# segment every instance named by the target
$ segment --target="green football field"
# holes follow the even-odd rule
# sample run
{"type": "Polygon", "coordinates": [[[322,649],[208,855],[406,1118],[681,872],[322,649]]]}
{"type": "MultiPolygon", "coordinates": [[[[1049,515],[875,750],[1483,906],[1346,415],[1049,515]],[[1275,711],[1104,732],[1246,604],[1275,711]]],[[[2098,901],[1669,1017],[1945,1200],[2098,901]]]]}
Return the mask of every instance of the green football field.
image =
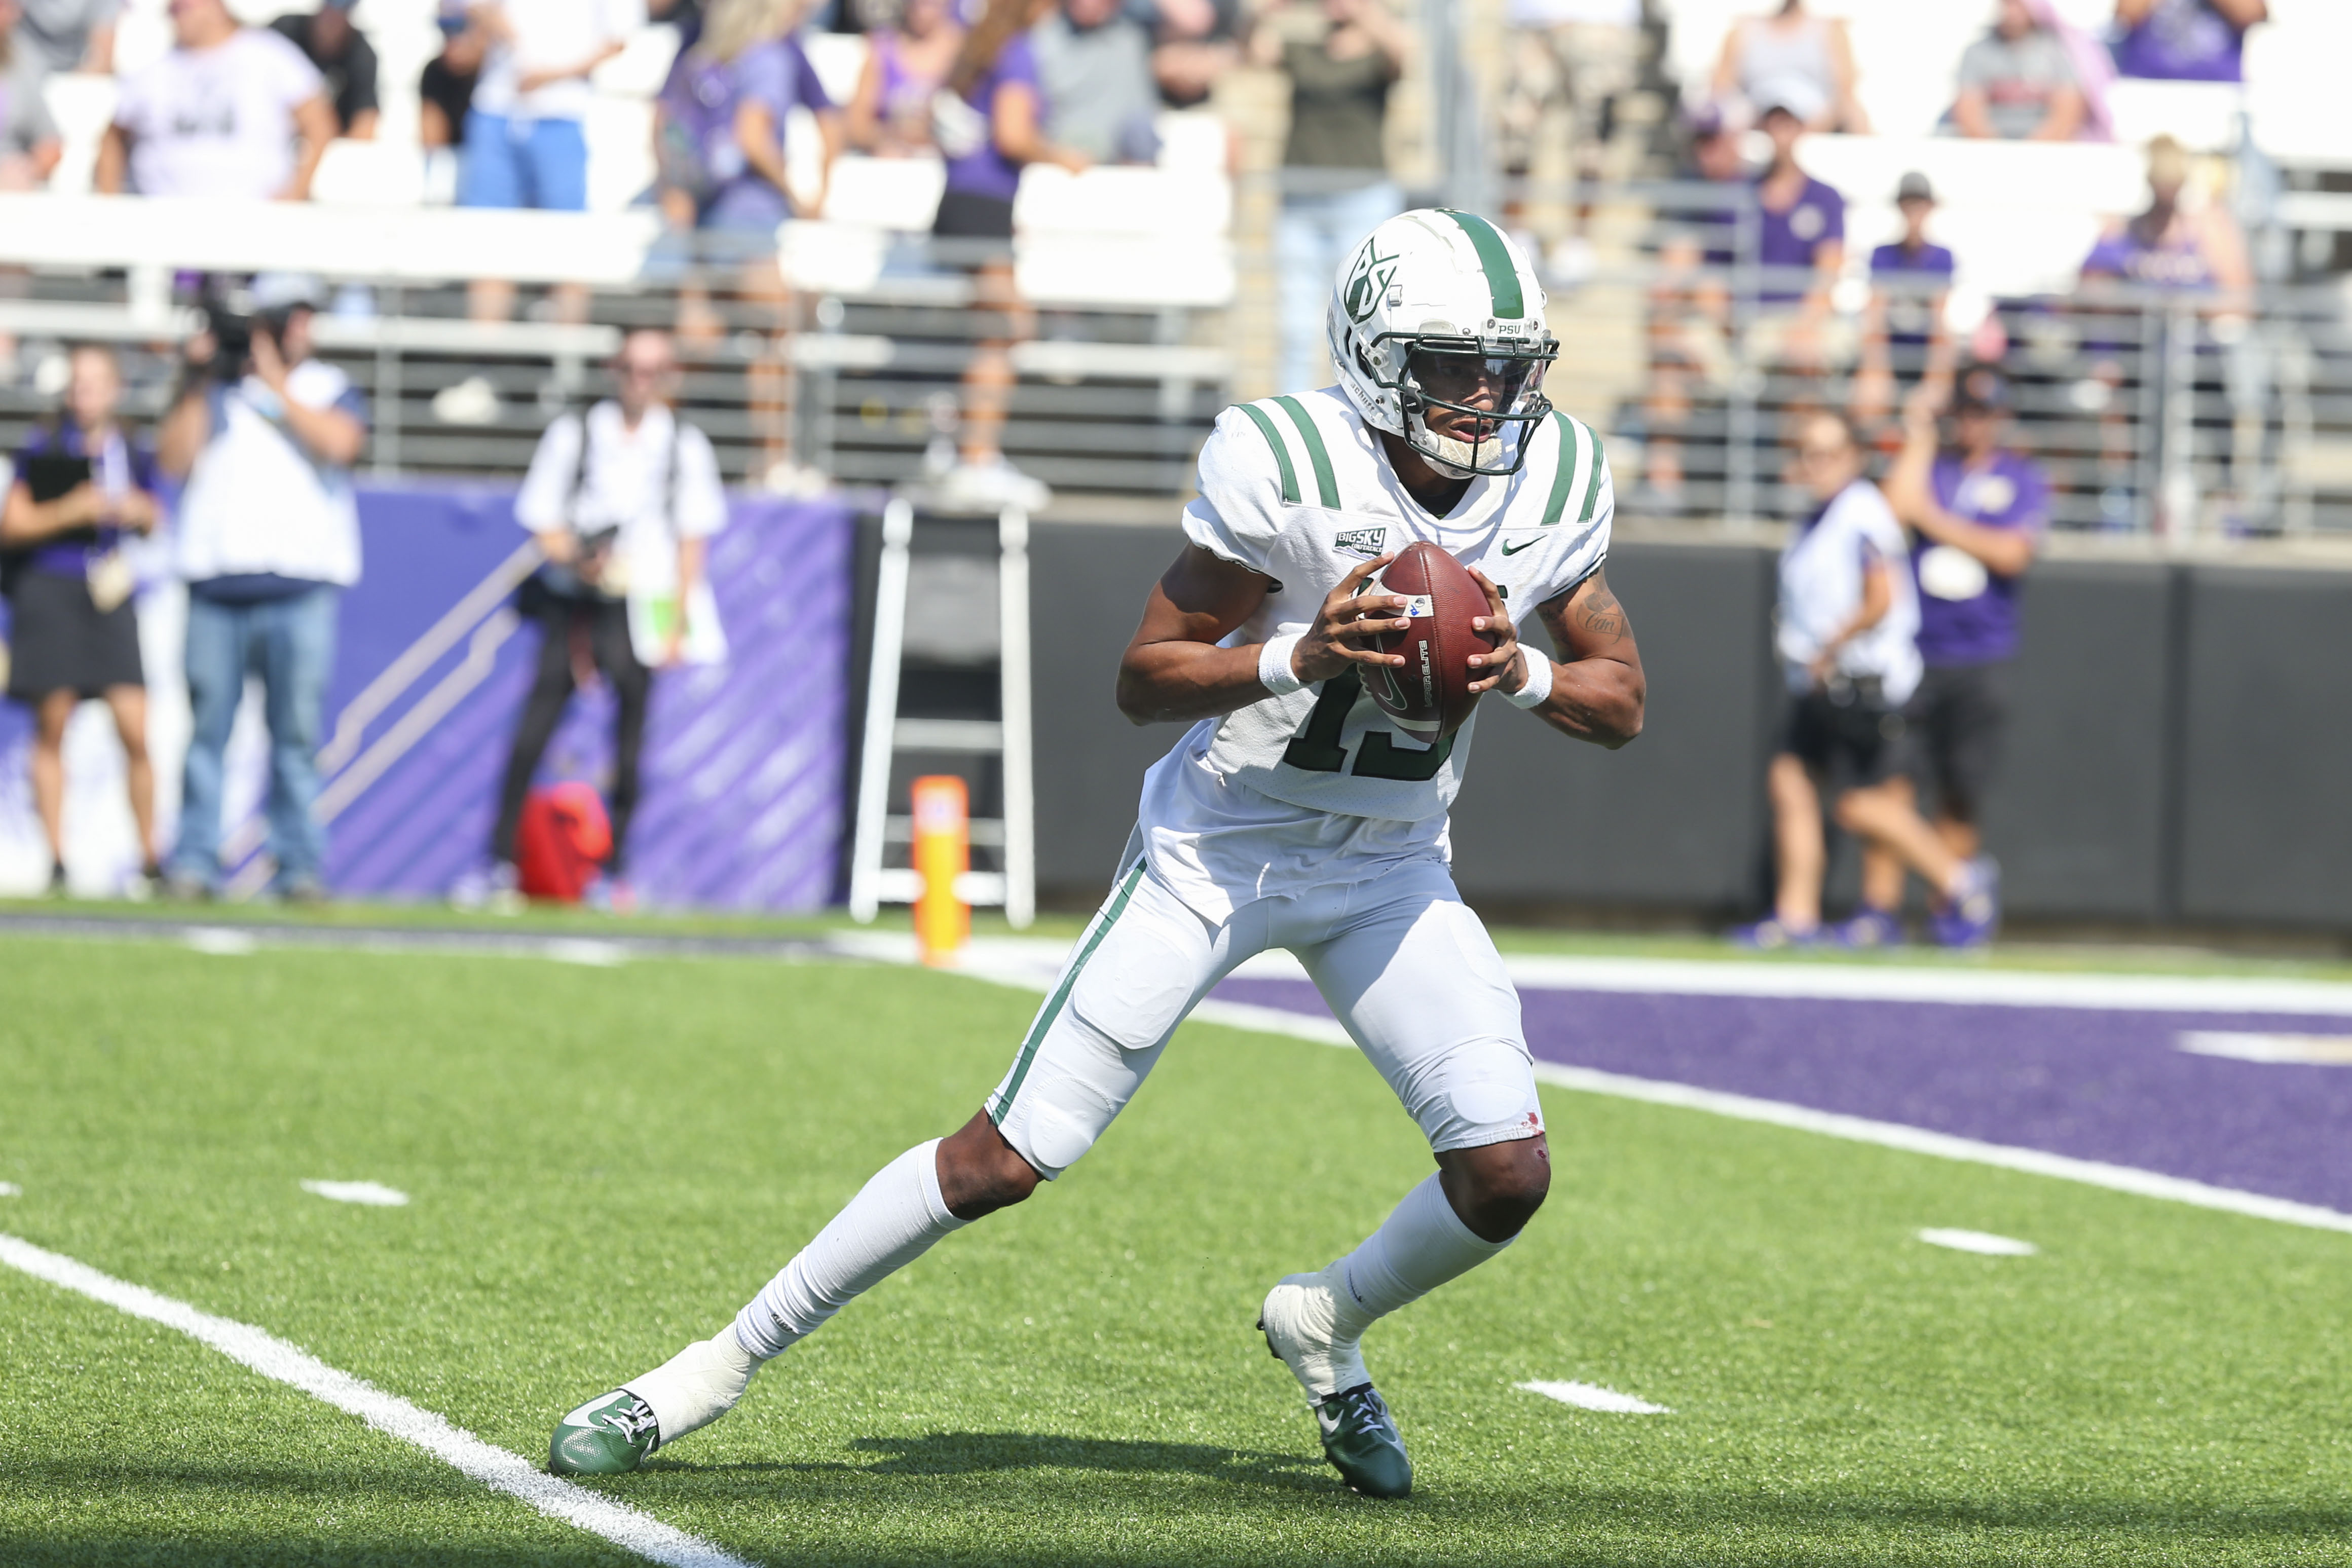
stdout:
{"type": "MultiPolygon", "coordinates": [[[[2352,1238],[1678,1110],[1547,1089],[1558,1171],[1550,1205],[1511,1253],[1375,1329],[1366,1352],[1414,1453],[1417,1491],[1402,1504],[1354,1500],[1322,1462],[1302,1399],[1250,1326],[1266,1285],[1345,1251],[1430,1167],[1413,1127],[1351,1052],[1195,1023],[1098,1150],[1036,1200],[953,1237],[763,1372],[735,1415],[597,1489],[753,1563],[2352,1563],[2352,1238]],[[1670,1407],[1644,1416],[1578,1410],[1514,1386],[1526,1379],[1591,1382],[1670,1407]],[[2040,1256],[1989,1258],[1919,1245],[1927,1225],[2034,1237],[2040,1256]]],[[[513,958],[278,950],[215,957],[168,944],[16,938],[0,941],[0,1231],[277,1337],[534,1461],[561,1414],[717,1328],[876,1166],[966,1119],[999,1075],[1035,999],[965,978],[843,963],[677,959],[597,968],[513,958]],[[377,1181],[411,1195],[404,1208],[332,1204],[301,1189],[308,1179],[377,1181]]],[[[641,1562],[174,1331],[0,1268],[0,1563],[494,1563],[641,1562]]]]}

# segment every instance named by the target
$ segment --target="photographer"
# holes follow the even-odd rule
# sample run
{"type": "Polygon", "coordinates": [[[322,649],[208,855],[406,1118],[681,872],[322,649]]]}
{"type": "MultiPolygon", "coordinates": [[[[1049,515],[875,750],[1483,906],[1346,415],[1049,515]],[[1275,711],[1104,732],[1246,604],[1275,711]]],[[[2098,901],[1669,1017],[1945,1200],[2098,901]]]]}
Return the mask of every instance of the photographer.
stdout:
{"type": "Polygon", "coordinates": [[[292,902],[323,898],[324,832],[311,816],[319,784],[314,758],[333,654],[340,591],[360,577],[360,531],[350,472],[369,436],[366,404],[340,369],[310,357],[312,301],[297,296],[247,318],[216,310],[212,331],[191,342],[181,390],[161,427],[158,458],[164,472],[187,479],[178,510],[174,563],[189,590],[185,668],[193,712],[179,833],[166,885],[176,897],[209,898],[218,888],[224,752],[248,672],[263,680],[269,745],[268,847],[277,866],[273,890],[292,902]]]}
{"type": "Polygon", "coordinates": [[[0,502],[0,574],[14,620],[8,696],[31,707],[36,723],[31,773],[37,805],[52,856],[51,892],[64,892],[64,734],[74,711],[86,699],[105,700],[124,749],[129,798],[142,854],[142,876],[150,885],[157,879],[152,778],[147,748],[147,706],[131,568],[121,548],[129,536],[151,533],[159,521],[152,458],[127,437],[115,417],[122,389],[119,367],[110,350],[85,345],[73,351],[62,411],[37,430],[16,458],[15,478],[0,502]]]}
{"type": "Polygon", "coordinates": [[[684,663],[691,647],[709,647],[718,627],[689,619],[710,615],[703,568],[706,541],[724,524],[726,502],[715,454],[705,434],[676,417],[670,405],[679,381],[671,340],[660,331],[630,332],[612,365],[616,396],[558,419],[543,436],[516,503],[517,520],[536,535],[548,562],[522,595],[522,605],[542,627],[537,676],[514,735],[492,838],[488,888],[458,889],[458,901],[511,904],[517,897],[516,838],[533,773],[575,689],[596,673],[611,683],[617,703],[610,810],[612,847],[589,899],[600,907],[626,910],[634,898],[623,876],[629,826],[639,795],[639,764],[654,668],[684,663]]]}

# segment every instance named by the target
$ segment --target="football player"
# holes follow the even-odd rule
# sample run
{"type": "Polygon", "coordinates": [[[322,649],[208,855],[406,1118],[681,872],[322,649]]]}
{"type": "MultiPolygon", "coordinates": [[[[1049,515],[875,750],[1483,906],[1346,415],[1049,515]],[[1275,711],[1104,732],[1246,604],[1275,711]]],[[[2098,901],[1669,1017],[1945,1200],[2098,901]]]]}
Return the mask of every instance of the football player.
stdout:
{"type": "Polygon", "coordinates": [[[1138,1091],[1186,1014],[1236,964],[1268,947],[1292,951],[1428,1141],[1438,1168],[1348,1256],[1272,1285],[1258,1326],[1307,1394],[1328,1458],[1358,1493],[1402,1498],[1412,1485],[1405,1446],[1366,1368],[1360,1342],[1371,1323],[1504,1250],[1541,1205],[1550,1179],[1548,1146],[1517,995],[1491,941],[1450,879],[1446,816],[1467,764],[1477,715],[1432,744],[1405,734],[1360,689],[1367,668],[1404,663],[1372,639],[1410,624],[1374,574],[1409,542],[1431,540],[1472,568],[1486,595],[1492,652],[1470,656],[1474,689],[1529,710],[1568,737],[1616,748],[1640,731],[1645,683],[1627,616],[1602,578],[1614,497],[1600,439],[1548,404],[1541,384],[1557,351],[1536,275],[1506,235],[1470,213],[1421,209],[1381,224],[1334,282],[1326,332],[1339,384],[1228,409],[1204,446],[1184,550],[1151,592],[1118,676],[1118,702],[1131,721],[1190,726],[1145,779],[1138,823],[1115,881],[992,1094],[960,1131],[910,1150],[880,1172],[719,1333],[566,1415],[552,1436],[551,1468],[573,1474],[624,1471],[731,1408],[757,1369],[950,1232],[1026,1197],[1081,1158],[1138,1091]],[[1557,658],[1517,641],[1517,620],[1541,621],[1557,658]]]}

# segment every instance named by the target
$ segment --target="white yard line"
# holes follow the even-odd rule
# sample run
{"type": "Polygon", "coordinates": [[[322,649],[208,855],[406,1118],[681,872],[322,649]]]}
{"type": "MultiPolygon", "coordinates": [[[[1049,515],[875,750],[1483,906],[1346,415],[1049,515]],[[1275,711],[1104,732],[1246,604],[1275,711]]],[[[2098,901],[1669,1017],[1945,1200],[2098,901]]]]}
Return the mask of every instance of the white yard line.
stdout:
{"type": "Polygon", "coordinates": [[[1669,1408],[1599,1385],[1571,1381],[1530,1380],[1518,1383],[1513,1386],[1580,1408],[1603,1413],[1629,1415],[1672,1414],[1669,1408]]]}
{"type": "Polygon", "coordinates": [[[2008,1257],[2033,1256],[2039,1252],[2038,1246],[2023,1240],[1969,1229],[1930,1227],[1919,1230],[1916,1235],[1921,1242],[1945,1248],[1987,1256],[2008,1257]]]}
{"type": "Polygon", "coordinates": [[[750,1568],[743,1561],[700,1539],[631,1508],[546,1473],[520,1456],[485,1442],[443,1417],[337,1369],[256,1327],[218,1317],[1,1233],[0,1263],[138,1317],[180,1331],[265,1376],[299,1390],[444,1461],[477,1482],[520,1500],[543,1514],[594,1534],[643,1558],[676,1568],[750,1568]]]}

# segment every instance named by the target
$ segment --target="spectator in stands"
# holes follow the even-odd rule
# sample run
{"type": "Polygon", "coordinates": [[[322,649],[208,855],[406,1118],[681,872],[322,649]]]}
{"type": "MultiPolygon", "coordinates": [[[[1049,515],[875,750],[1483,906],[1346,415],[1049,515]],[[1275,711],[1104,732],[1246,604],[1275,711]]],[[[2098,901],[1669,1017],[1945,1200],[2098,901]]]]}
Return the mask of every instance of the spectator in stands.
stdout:
{"type": "Polygon", "coordinates": [[[1990,938],[1997,916],[1995,875],[1988,862],[1964,860],[1937,837],[1902,795],[1890,787],[1904,734],[1903,706],[1920,684],[1921,660],[1914,640],[1919,622],[1905,534],[1881,491],[1863,476],[1864,453],[1843,416],[1822,411],[1805,419],[1796,431],[1797,465],[1814,505],[1780,553],[1777,640],[1790,697],[1784,728],[1768,773],[1777,846],[1777,890],[1772,914],[1737,933],[1743,943],[1766,948],[1811,944],[1822,939],[1822,886],[1826,859],[1821,816],[1825,788],[1837,826],[1893,855],[1928,882],[1949,909],[1949,935],[1973,944],[1990,938]]]}
{"type": "Polygon", "coordinates": [[[1157,0],[1155,41],[1150,66],[1163,102],[1173,109],[1193,108],[1207,101],[1219,76],[1241,61],[1240,41],[1245,20],[1241,0],[1157,0]]]}
{"type": "Polygon", "coordinates": [[[117,22],[123,9],[123,0],[24,0],[20,18],[14,25],[18,44],[25,46],[45,71],[85,71],[100,75],[112,75],[117,22]]]}
{"type": "Polygon", "coordinates": [[[322,0],[316,12],[284,15],[271,24],[272,29],[298,47],[323,77],[337,120],[339,135],[355,141],[373,141],[380,112],[377,57],[370,41],[352,23],[351,13],[359,0],[322,0]]]}
{"type": "Polygon", "coordinates": [[[1335,274],[1368,232],[1403,208],[1402,192],[1385,169],[1384,130],[1391,89],[1404,70],[1412,49],[1410,36],[1381,0],[1321,0],[1320,5],[1292,4],[1261,16],[1248,47],[1254,64],[1280,68],[1290,83],[1291,117],[1282,176],[1282,204],[1275,239],[1280,275],[1281,331],[1278,385],[1296,387],[1319,385],[1325,331],[1324,312],[1335,274]]]}
{"type": "Polygon", "coordinates": [[[1873,423],[1888,416],[1909,387],[1925,379],[1940,382],[1951,375],[1952,344],[1944,317],[1956,268],[1952,252],[1927,240],[1926,229],[1936,205],[1933,188],[1925,174],[1912,171],[1900,177],[1895,200],[1906,227],[1902,239],[1874,248],[1870,263],[1873,289],[1864,321],[1861,370],[1856,382],[1856,417],[1873,423]]]}
{"type": "Polygon", "coordinates": [[[2189,199],[2190,163],[2187,151],[2170,136],[2158,136],[2147,148],[2148,206],[2138,215],[2107,227],[2082,266],[2084,280],[2105,279],[2153,287],[2197,291],[2240,291],[2252,286],[2252,275],[2243,237],[2230,211],[2220,203],[2189,199]]]}
{"type": "Polygon", "coordinates": [[[1057,144],[1075,150],[1095,163],[1149,163],[1158,158],[1159,140],[1153,121],[1160,103],[1150,65],[1151,40],[1143,25],[1121,11],[1118,0],[1060,0],[1030,32],[1029,40],[1036,57],[1046,132],[1057,144]]]}
{"type": "Polygon", "coordinates": [[[1659,280],[1650,293],[1646,324],[1651,368],[1642,410],[1643,479],[1627,501],[1631,511],[1679,515],[1688,504],[1683,459],[1686,439],[1701,403],[1716,404],[1731,379],[1730,336],[1733,322],[1727,276],[1735,258],[1735,240],[1741,203],[1729,195],[1735,186],[1743,193],[1750,181],[1738,132],[1717,104],[1701,103],[1685,117],[1686,144],[1676,172],[1679,182],[1721,186],[1726,197],[1719,203],[1702,195],[1676,211],[1682,222],[1668,233],[1659,248],[1659,280]]]}
{"type": "Polygon", "coordinates": [[[299,294],[264,300],[250,320],[216,319],[212,331],[191,342],[181,387],[160,429],[158,461],[163,472],[186,482],[176,512],[174,563],[189,592],[184,665],[194,721],[184,772],[181,824],[166,885],[176,897],[211,898],[218,886],[225,752],[248,674],[260,676],[269,744],[268,841],[277,894],[295,902],[324,898],[325,832],[312,813],[320,784],[315,764],[341,593],[360,578],[360,533],[351,472],[368,439],[368,406],[341,369],[310,356],[313,301],[299,294]]]}
{"type": "Polygon", "coordinates": [[[1857,73],[1846,22],[1811,16],[1801,0],[1785,0],[1775,14],[1736,19],[1725,40],[1713,79],[1713,95],[1718,102],[1740,101],[1760,115],[1775,103],[1801,103],[1807,106],[1806,127],[1817,131],[1867,134],[1870,122],[1856,96],[1857,73]]]}
{"type": "MultiPolygon", "coordinates": [[[[642,0],[479,0],[472,13],[489,42],[466,122],[457,197],[459,206],[582,212],[587,205],[588,155],[583,123],[594,96],[590,79],[596,68],[623,52],[626,39],[645,20],[642,0]]],[[[502,320],[512,312],[513,287],[499,280],[478,280],[469,290],[469,312],[475,320],[502,320]]],[[[558,291],[558,313],[569,320],[583,318],[587,302],[584,291],[571,287],[558,291]]]]}
{"type": "MultiPolygon", "coordinates": [[[[1912,564],[1920,596],[1917,645],[1925,668],[1922,681],[1905,709],[1912,775],[1891,778],[1888,787],[1909,798],[1916,780],[1934,790],[1935,833],[1956,858],[1972,862],[1982,852],[1979,827],[1984,795],[1999,767],[2008,720],[2007,666],[2019,651],[2021,589],[2049,521],[2049,483],[2040,465],[2008,446],[2011,389],[1997,370],[1979,366],[1960,376],[1953,404],[1954,443],[1938,453],[1935,411],[1942,389],[1925,386],[1906,403],[1906,444],[1886,480],[1885,494],[1897,517],[1913,530],[1912,564]]],[[[1902,941],[1901,907],[1905,868],[1897,858],[1873,846],[1864,852],[1862,909],[1845,927],[1849,946],[1889,945],[1902,941]]],[[[1931,924],[1937,940],[1948,945],[1967,932],[1953,929],[1948,910],[1937,909],[1931,924]]]]}
{"type": "MultiPolygon", "coordinates": [[[[516,729],[500,793],[487,887],[459,889],[459,901],[509,904],[517,897],[516,835],[533,775],[573,692],[592,668],[612,686],[617,703],[610,803],[611,850],[590,901],[623,912],[635,901],[625,877],[627,837],[638,797],[641,751],[654,672],[683,662],[698,605],[707,607],[705,546],[726,521],[726,499],[709,437],[674,412],[679,369],[667,334],[642,328],[628,334],[612,366],[615,395],[580,414],[559,416],[542,437],[515,505],[516,520],[536,536],[547,561],[526,599],[541,628],[537,675],[516,729]]],[[[721,1],[712,8],[714,25],[729,7],[721,1]]]]}
{"type": "Polygon", "coordinates": [[[17,454],[13,482],[0,503],[0,570],[12,617],[7,696],[30,707],[36,724],[31,767],[34,797],[52,856],[51,892],[65,891],[63,742],[68,722],[82,700],[104,700],[125,752],[129,799],[142,853],[142,874],[151,885],[158,877],[152,770],[147,749],[147,706],[131,573],[121,550],[126,536],[149,534],[161,521],[152,457],[118,424],[121,378],[111,350],[85,346],[73,351],[63,407],[17,454]]]}
{"type": "Polygon", "coordinates": [[[44,186],[63,155],[59,130],[46,103],[44,89],[49,68],[39,55],[14,27],[22,15],[18,0],[0,0],[0,191],[26,191],[44,186]]]}
{"type": "Polygon", "coordinates": [[[1017,295],[1011,253],[1013,200],[1023,165],[1042,161],[1081,174],[1092,162],[1085,153],[1050,142],[1043,130],[1045,115],[1034,51],[1025,32],[1039,15],[1034,0],[992,0],[981,20],[964,35],[945,83],[931,98],[932,135],[946,161],[946,186],[932,229],[935,239],[948,242],[947,259],[972,269],[975,309],[986,323],[964,374],[954,466],[937,477],[946,503],[983,511],[1013,502],[1035,510],[1050,498],[1045,486],[1012,466],[1002,451],[1002,433],[1014,381],[1011,345],[1034,331],[1034,314],[1017,295]]]}
{"type": "MultiPolygon", "coordinates": [[[[1643,52],[1641,0],[1510,0],[1504,96],[1496,119],[1505,173],[1555,186],[1565,181],[1601,178],[1604,145],[1618,100],[1636,85],[1643,52]]],[[[1566,194],[1535,194],[1513,217],[1541,241],[1554,271],[1572,275],[1590,269],[1590,254],[1580,238],[1570,243],[1566,194]]]]}
{"type": "Polygon", "coordinates": [[[174,48],[126,80],[98,157],[94,184],[103,193],[131,191],[149,196],[306,200],[320,157],[335,132],[335,112],[320,73],[295,46],[270,30],[240,26],[221,0],[172,0],[174,48]]]}
{"type": "Polygon", "coordinates": [[[870,0],[866,6],[868,51],[846,113],[848,144],[875,155],[893,157],[931,153],[937,150],[932,132],[932,104],[958,58],[965,30],[956,18],[951,0],[870,0]]]}
{"type": "Polygon", "coordinates": [[[2000,0],[1995,26],[1963,52],[1958,69],[1959,91],[1944,124],[1950,132],[1974,139],[2068,141],[2078,138],[2085,123],[2085,101],[2065,47],[2054,31],[2041,25],[2025,0],[2000,0]]]}
{"type": "Polygon", "coordinates": [[[802,57],[788,34],[800,0],[716,0],[695,43],[679,56],[656,103],[663,204],[675,222],[716,236],[733,236],[739,243],[729,259],[772,251],[777,226],[793,214],[795,205],[785,163],[784,132],[791,110],[798,102],[802,57]]]}
{"type": "Polygon", "coordinates": [[[2243,81],[2242,55],[2245,34],[2270,17],[2266,0],[2116,0],[2114,57],[2119,75],[2137,78],[2232,82],[2243,81]]]}
{"type": "Polygon", "coordinates": [[[445,5],[436,19],[443,38],[442,50],[424,67],[419,84],[419,132],[421,145],[429,150],[454,149],[461,143],[476,88],[488,51],[488,34],[465,9],[445,5]]]}
{"type": "Polygon", "coordinates": [[[1757,260],[1763,271],[1746,352],[1754,363],[1783,366],[1808,374],[1822,372],[1840,354],[1833,338],[1839,322],[1832,295],[1844,259],[1844,201],[1835,189],[1805,173],[1795,152],[1814,117],[1815,103],[1792,84],[1765,104],[1761,125],[1773,145],[1772,162],[1756,182],[1759,216],[1757,260]]]}

